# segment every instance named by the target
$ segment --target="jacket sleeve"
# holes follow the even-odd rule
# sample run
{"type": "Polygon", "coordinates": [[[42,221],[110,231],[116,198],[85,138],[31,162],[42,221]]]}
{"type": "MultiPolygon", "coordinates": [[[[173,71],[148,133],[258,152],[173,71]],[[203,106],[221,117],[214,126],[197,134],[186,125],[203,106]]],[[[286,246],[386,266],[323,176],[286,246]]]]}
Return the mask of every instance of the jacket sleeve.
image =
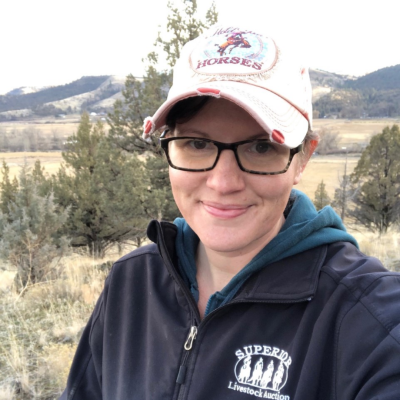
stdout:
{"type": "Polygon", "coordinates": [[[60,400],[102,400],[101,377],[102,340],[98,335],[102,336],[101,322],[101,316],[103,305],[104,291],[98,301],[92,315],[89,320],[84,330],[75,354],[70,371],[66,388],[60,398],[60,400]],[[96,325],[96,334],[93,333],[95,323],[96,325]],[[94,341],[93,336],[97,336],[94,341]]]}
{"type": "Polygon", "coordinates": [[[355,304],[346,314],[343,318],[338,336],[337,349],[336,395],[334,399],[369,400],[400,400],[400,275],[386,274],[375,281],[369,286],[355,304]]]}

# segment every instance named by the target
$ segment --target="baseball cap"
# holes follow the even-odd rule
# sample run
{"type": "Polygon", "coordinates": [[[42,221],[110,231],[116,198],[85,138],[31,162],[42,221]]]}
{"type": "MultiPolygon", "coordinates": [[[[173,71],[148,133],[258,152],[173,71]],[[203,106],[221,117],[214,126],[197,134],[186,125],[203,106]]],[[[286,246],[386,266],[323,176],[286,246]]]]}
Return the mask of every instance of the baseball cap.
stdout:
{"type": "Polygon", "coordinates": [[[239,26],[214,25],[201,35],[184,46],[174,68],[173,83],[166,100],[153,116],[145,118],[143,137],[146,139],[156,131],[164,128],[167,114],[177,102],[190,97],[199,96],[210,96],[216,98],[223,98],[233,102],[248,112],[269,135],[270,140],[290,148],[294,148],[301,144],[308,131],[312,130],[312,96],[311,85],[308,71],[290,51],[263,32],[250,30],[239,26]]]}

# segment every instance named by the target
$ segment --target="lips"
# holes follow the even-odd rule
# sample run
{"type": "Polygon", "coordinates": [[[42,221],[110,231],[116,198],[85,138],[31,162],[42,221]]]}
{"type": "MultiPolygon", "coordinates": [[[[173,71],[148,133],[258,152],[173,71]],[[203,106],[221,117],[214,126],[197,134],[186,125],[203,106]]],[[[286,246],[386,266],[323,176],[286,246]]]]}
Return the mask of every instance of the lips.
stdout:
{"type": "Polygon", "coordinates": [[[236,205],[228,204],[226,205],[217,203],[207,202],[202,201],[202,203],[205,210],[211,215],[218,218],[225,219],[229,219],[238,217],[246,213],[251,206],[236,205]]]}

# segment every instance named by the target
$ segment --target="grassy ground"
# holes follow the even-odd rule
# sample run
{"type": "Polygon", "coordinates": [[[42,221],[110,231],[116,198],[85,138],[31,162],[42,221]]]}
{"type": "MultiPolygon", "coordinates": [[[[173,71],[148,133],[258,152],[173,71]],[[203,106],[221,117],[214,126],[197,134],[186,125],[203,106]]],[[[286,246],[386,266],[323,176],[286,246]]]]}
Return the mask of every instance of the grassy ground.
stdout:
{"type": "MultiPolygon", "coordinates": [[[[41,164],[49,175],[56,174],[58,170],[63,159],[62,160],[61,152],[11,152],[9,153],[0,153],[0,162],[2,163],[3,159],[7,163],[10,169],[10,174],[11,178],[18,176],[21,168],[25,163],[29,166],[33,166],[36,161],[40,160],[41,164]]],[[[1,172],[0,177],[1,179],[1,172]]]]}
{"type": "Polygon", "coordinates": [[[50,116],[48,120],[44,119],[40,119],[25,121],[0,122],[0,131],[7,132],[21,132],[29,128],[33,128],[38,131],[45,135],[53,136],[54,133],[63,137],[66,138],[76,132],[78,127],[79,121],[79,115],[65,120],[56,119],[50,116]]]}
{"type": "Polygon", "coordinates": [[[393,119],[374,119],[360,120],[324,119],[316,119],[313,123],[313,128],[317,131],[322,128],[330,128],[334,131],[338,132],[340,138],[339,142],[340,146],[346,146],[358,143],[365,143],[369,142],[370,137],[382,131],[384,127],[396,124],[400,125],[400,119],[391,118],[393,119]]]}
{"type": "MultiPolygon", "coordinates": [[[[58,266],[60,274],[54,280],[31,287],[23,296],[18,296],[13,289],[14,271],[2,271],[0,278],[0,308],[1,312],[0,327],[0,400],[24,400],[37,399],[44,400],[57,399],[66,385],[66,380],[78,340],[103,287],[104,281],[109,269],[109,264],[105,264],[107,260],[95,262],[91,258],[76,255],[62,259],[58,266]]],[[[117,258],[116,254],[111,256],[112,260],[117,258]]]]}
{"type": "MultiPolygon", "coordinates": [[[[346,159],[346,155],[332,156],[324,156],[318,155],[316,156],[312,156],[304,172],[301,180],[296,188],[304,192],[312,199],[315,197],[315,192],[319,183],[323,180],[326,186],[326,190],[331,199],[333,199],[335,189],[339,187],[340,184],[339,179],[341,179],[344,173],[346,159]]],[[[347,174],[351,173],[355,167],[358,161],[359,156],[347,156],[347,174]]]]}

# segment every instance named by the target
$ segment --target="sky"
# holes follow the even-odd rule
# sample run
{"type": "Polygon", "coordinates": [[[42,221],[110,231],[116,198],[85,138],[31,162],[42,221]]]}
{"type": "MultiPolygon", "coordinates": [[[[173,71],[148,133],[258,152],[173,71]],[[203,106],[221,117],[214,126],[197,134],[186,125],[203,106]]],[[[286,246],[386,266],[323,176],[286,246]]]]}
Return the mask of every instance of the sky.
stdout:
{"type": "MultiPolygon", "coordinates": [[[[38,87],[65,84],[86,75],[127,75],[142,76],[144,69],[143,59],[150,51],[159,31],[164,32],[168,14],[167,1],[157,0],[0,0],[0,95],[17,87],[29,86],[38,87]]],[[[273,38],[278,38],[296,48],[311,68],[348,75],[359,76],[392,65],[400,64],[398,17],[395,0],[334,0],[216,0],[219,22],[231,24],[242,22],[248,27],[265,28],[273,38]]],[[[198,0],[199,15],[203,15],[211,4],[211,0],[198,0]]]]}

